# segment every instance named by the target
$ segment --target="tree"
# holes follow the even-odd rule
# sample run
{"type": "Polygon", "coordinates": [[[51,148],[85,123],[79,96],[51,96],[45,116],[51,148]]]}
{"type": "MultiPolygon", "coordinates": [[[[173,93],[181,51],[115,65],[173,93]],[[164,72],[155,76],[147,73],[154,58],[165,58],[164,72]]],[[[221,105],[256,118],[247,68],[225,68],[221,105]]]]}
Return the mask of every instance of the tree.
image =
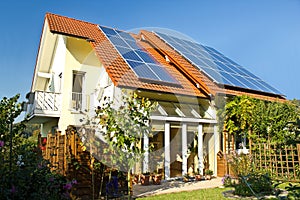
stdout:
{"type": "Polygon", "coordinates": [[[106,153],[109,157],[110,164],[115,168],[122,171],[126,171],[128,175],[128,180],[129,192],[130,190],[130,172],[134,165],[142,159],[145,151],[140,147],[143,136],[149,136],[151,130],[150,121],[150,113],[156,107],[156,103],[152,102],[148,99],[139,97],[136,93],[126,96],[125,93],[119,106],[114,105],[107,97],[104,104],[98,108],[96,112],[103,130],[102,133],[105,137],[108,146],[106,150],[106,153]]]}
{"type": "Polygon", "coordinates": [[[299,120],[300,107],[294,101],[278,102],[274,102],[255,99],[247,96],[237,96],[229,99],[224,108],[218,110],[218,115],[219,119],[224,120],[224,128],[229,134],[242,135],[247,136],[250,141],[256,143],[260,143],[269,142],[280,145],[287,144],[292,144],[299,140],[299,133],[295,127],[297,124],[297,119],[299,120]]]}
{"type": "Polygon", "coordinates": [[[296,139],[300,136],[295,132],[292,131],[294,125],[299,117],[299,107],[292,101],[288,101],[283,103],[279,102],[269,102],[259,100],[255,107],[255,120],[253,126],[253,130],[255,133],[254,138],[253,136],[254,141],[261,143],[267,141],[274,144],[282,145],[287,144],[291,144],[295,143],[295,142],[300,139],[296,139]]]}
{"type": "Polygon", "coordinates": [[[0,140],[2,144],[3,144],[2,149],[3,154],[2,155],[4,160],[8,160],[10,162],[2,162],[4,166],[5,165],[9,165],[9,169],[13,168],[12,167],[13,157],[12,157],[14,153],[18,150],[20,146],[23,142],[23,138],[18,134],[17,135],[18,132],[23,130],[25,127],[24,123],[20,123],[13,125],[14,120],[19,116],[22,111],[22,107],[21,103],[17,103],[20,96],[19,94],[11,98],[8,98],[4,97],[0,102],[0,140]]]}

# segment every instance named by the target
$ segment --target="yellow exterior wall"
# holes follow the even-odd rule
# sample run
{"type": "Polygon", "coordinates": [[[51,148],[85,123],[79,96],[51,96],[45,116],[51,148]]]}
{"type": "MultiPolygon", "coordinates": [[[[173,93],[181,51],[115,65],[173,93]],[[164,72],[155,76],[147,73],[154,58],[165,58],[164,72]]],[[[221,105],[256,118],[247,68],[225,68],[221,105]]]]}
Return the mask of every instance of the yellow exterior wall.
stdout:
{"type": "Polygon", "coordinates": [[[79,71],[85,73],[85,82],[83,90],[86,97],[87,107],[89,110],[89,102],[91,95],[96,89],[100,83],[99,82],[100,78],[104,73],[102,64],[97,60],[95,60],[95,56],[94,52],[90,46],[90,51],[88,51],[89,43],[84,40],[80,39],[66,37],[65,40],[67,48],[63,74],[63,80],[62,93],[63,95],[61,115],[58,126],[62,133],[64,132],[68,125],[81,125],[84,123],[79,121],[82,119],[87,117],[88,112],[84,114],[76,111],[72,111],[71,106],[71,98],[73,75],[73,71],[79,71]],[[81,56],[78,47],[81,44],[84,47],[81,56]],[[94,64],[93,66],[85,64],[86,63],[94,64]]]}
{"type": "Polygon", "coordinates": [[[103,95],[112,97],[115,90],[115,88],[110,79],[103,66],[97,57],[94,50],[87,40],[50,33],[46,22],[43,33],[37,64],[35,71],[34,81],[32,87],[32,92],[37,91],[49,91],[49,87],[53,81],[55,90],[50,92],[61,93],[62,97],[61,108],[61,114],[59,119],[55,118],[43,124],[42,129],[43,135],[51,132],[53,126],[58,126],[58,130],[63,134],[69,125],[79,126],[83,125],[82,119],[87,118],[94,114],[94,109],[99,103],[97,105],[97,98],[99,98],[99,87],[103,89],[103,95]],[[75,111],[71,109],[72,88],[73,76],[73,71],[79,71],[85,73],[83,89],[85,101],[86,112],[75,111]],[[40,77],[38,76],[38,72],[48,73],[50,78],[40,77]]]}

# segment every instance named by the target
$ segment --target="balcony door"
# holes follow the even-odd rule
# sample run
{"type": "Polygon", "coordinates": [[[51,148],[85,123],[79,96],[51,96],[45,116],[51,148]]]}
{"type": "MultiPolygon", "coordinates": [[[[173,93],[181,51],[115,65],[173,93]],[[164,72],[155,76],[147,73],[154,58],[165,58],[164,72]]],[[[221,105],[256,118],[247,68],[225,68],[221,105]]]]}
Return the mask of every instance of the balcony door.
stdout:
{"type": "Polygon", "coordinates": [[[84,94],[84,80],[85,73],[83,72],[77,71],[73,71],[72,89],[72,99],[71,108],[74,110],[78,111],[83,110],[83,106],[84,94]]]}

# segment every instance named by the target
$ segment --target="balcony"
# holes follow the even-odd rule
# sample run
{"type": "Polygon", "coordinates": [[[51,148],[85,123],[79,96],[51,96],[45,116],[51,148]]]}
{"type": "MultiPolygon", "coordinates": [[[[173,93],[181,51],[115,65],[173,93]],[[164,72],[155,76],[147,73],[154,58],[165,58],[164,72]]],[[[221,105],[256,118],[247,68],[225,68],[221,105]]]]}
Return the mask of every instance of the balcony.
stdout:
{"type": "Polygon", "coordinates": [[[30,93],[26,96],[29,101],[27,107],[27,113],[26,113],[29,120],[33,121],[36,123],[41,123],[47,121],[51,118],[55,117],[59,117],[61,113],[61,94],[49,92],[41,91],[37,91],[33,93],[30,93]]]}
{"type": "Polygon", "coordinates": [[[71,95],[72,99],[71,97],[71,110],[76,111],[83,111],[84,109],[85,101],[84,103],[84,98],[82,97],[86,96],[81,93],[72,92],[71,95]]]}

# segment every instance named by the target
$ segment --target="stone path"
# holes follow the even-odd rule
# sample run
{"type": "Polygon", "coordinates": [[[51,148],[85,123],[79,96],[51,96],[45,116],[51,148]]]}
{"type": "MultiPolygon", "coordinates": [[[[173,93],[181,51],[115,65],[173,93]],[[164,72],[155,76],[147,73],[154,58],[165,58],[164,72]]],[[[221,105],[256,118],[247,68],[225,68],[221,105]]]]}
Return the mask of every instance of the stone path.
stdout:
{"type": "Polygon", "coordinates": [[[153,185],[143,186],[139,184],[133,186],[133,194],[135,198],[161,194],[172,193],[178,192],[195,190],[209,188],[213,188],[222,186],[222,182],[220,177],[219,177],[209,180],[197,181],[189,182],[185,183],[181,181],[165,181],[160,184],[162,185],[153,185]]]}

